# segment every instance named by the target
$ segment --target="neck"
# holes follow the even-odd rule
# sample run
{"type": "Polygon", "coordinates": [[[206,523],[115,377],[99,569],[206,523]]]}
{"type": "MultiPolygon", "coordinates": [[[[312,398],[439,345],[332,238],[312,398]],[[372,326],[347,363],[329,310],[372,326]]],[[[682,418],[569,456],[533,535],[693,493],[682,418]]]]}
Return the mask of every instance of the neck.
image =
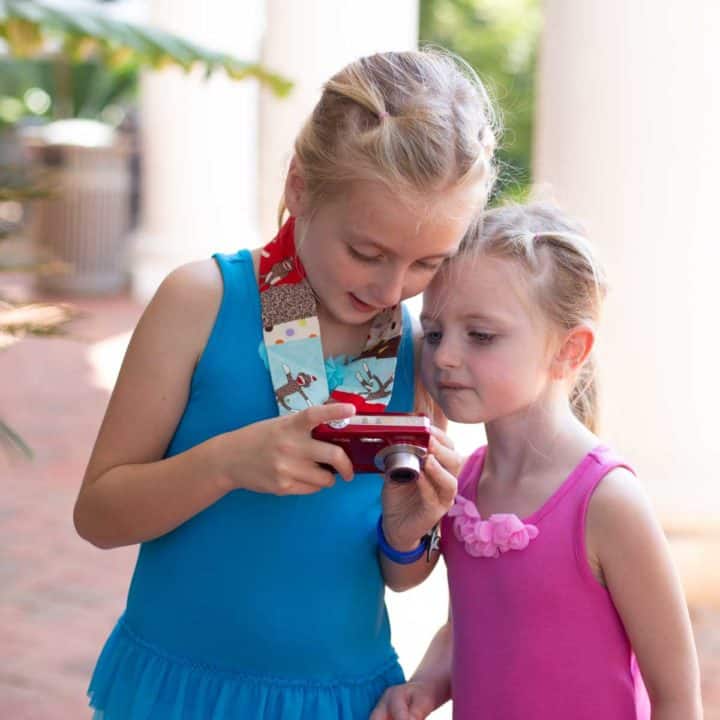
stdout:
{"type": "Polygon", "coordinates": [[[534,475],[565,464],[567,457],[582,456],[597,444],[597,438],[574,416],[563,388],[554,388],[530,406],[514,414],[490,421],[486,425],[488,449],[485,465],[488,471],[500,479],[516,480],[529,475],[534,475]]]}

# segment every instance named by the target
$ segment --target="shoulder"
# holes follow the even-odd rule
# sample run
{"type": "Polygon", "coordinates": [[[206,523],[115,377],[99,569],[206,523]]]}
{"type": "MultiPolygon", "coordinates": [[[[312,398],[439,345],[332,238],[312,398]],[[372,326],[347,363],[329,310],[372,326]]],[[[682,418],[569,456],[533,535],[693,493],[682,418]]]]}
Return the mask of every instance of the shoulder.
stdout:
{"type": "Polygon", "coordinates": [[[174,270],[163,280],[145,311],[138,327],[141,337],[148,334],[142,331],[149,329],[167,342],[177,343],[176,347],[200,351],[204,345],[221,304],[223,292],[223,281],[215,260],[207,259],[186,264],[174,270]]]}
{"type": "Polygon", "coordinates": [[[589,555],[598,559],[602,566],[604,560],[624,551],[633,544],[641,546],[651,538],[655,540],[662,534],[651,500],[638,478],[626,468],[616,468],[605,475],[596,488],[589,502],[586,524],[586,535],[589,555]]]}
{"type": "Polygon", "coordinates": [[[647,494],[635,474],[625,467],[617,467],[608,472],[598,484],[593,493],[589,503],[588,516],[606,524],[615,524],[627,518],[646,511],[651,506],[647,494]]]}
{"type": "Polygon", "coordinates": [[[177,268],[167,275],[159,287],[154,299],[167,302],[173,300],[186,299],[191,296],[200,303],[209,302],[213,299],[217,300],[222,294],[222,278],[216,262],[212,259],[206,259],[185,264],[177,268]]]}

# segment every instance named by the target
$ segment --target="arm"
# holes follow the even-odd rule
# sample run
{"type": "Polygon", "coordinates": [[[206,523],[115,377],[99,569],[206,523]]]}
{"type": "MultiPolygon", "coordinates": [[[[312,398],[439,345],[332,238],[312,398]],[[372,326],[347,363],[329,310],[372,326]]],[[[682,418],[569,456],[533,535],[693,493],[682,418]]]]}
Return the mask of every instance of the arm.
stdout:
{"type": "Polygon", "coordinates": [[[339,418],[353,413],[344,405],[317,407],[295,415],[264,421],[215,437],[175,456],[162,459],[186,405],[192,374],[213,326],[222,295],[222,279],[213,260],[181,267],[164,281],[139,322],[129,346],[94,447],[75,506],[74,519],[78,534],[102,548],[138,543],[165,534],[222,497],[232,489],[240,487],[279,494],[313,492],[333,483],[332,474],[319,468],[314,461],[331,463],[348,480],[353,471],[344,453],[335,453],[332,446],[309,439],[310,428],[330,413],[339,418]]]}
{"type": "Polygon", "coordinates": [[[653,720],[699,720],[702,716],[698,662],[689,616],[679,579],[673,565],[665,537],[648,499],[634,476],[627,470],[619,469],[610,473],[599,485],[590,502],[587,525],[588,556],[592,565],[595,559],[631,641],[651,702],[653,720]]]}
{"type": "MultiPolygon", "coordinates": [[[[418,547],[424,535],[432,530],[453,502],[457,486],[456,476],[446,468],[456,469],[459,458],[453,449],[443,443],[451,444],[449,438],[437,428],[433,428],[433,435],[423,469],[417,481],[410,483],[397,483],[390,480],[385,481],[382,493],[383,517],[383,532],[387,541],[393,548],[402,552],[408,552],[418,547]]],[[[397,593],[414,587],[426,579],[436,564],[439,554],[438,550],[432,550],[428,558],[427,552],[412,564],[398,564],[379,551],[381,568],[386,585],[397,593]]]]}
{"type": "Polygon", "coordinates": [[[385,692],[369,720],[421,720],[451,698],[452,646],[452,621],[450,615],[445,625],[440,628],[433,638],[418,668],[407,683],[389,688],[385,692]]]}
{"type": "MultiPolygon", "coordinates": [[[[414,344],[416,375],[414,394],[415,400],[414,411],[429,416],[433,425],[433,435],[424,469],[416,484],[400,484],[386,481],[383,490],[383,529],[386,539],[393,548],[402,551],[409,551],[417,547],[423,537],[442,517],[452,504],[457,488],[457,479],[462,462],[446,432],[447,419],[438,405],[434,402],[421,381],[418,370],[422,333],[417,328],[414,337],[414,344]]],[[[437,561],[438,553],[432,551],[428,562],[427,553],[414,563],[406,565],[398,564],[392,561],[381,552],[379,556],[384,579],[387,586],[398,593],[416,586],[429,576],[437,561]]]]}

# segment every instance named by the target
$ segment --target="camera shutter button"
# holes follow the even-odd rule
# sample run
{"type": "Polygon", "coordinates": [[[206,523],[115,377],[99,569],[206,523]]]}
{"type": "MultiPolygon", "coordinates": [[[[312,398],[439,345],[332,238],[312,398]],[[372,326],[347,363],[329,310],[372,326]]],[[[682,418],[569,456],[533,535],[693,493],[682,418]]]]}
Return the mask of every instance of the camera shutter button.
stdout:
{"type": "Polygon", "coordinates": [[[342,429],[348,426],[350,422],[350,418],[343,418],[345,419],[333,420],[329,421],[328,424],[331,427],[335,429],[342,429]]]}

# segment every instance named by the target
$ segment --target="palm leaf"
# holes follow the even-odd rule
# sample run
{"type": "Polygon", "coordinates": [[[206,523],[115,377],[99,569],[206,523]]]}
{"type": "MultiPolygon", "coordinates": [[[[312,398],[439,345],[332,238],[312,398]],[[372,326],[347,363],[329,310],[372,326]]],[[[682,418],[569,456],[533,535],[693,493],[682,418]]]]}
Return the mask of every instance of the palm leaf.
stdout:
{"type": "Polygon", "coordinates": [[[0,444],[4,445],[9,451],[18,451],[28,459],[33,459],[34,455],[32,450],[14,430],[0,419],[0,444]]]}
{"type": "Polygon", "coordinates": [[[39,336],[44,336],[62,334],[64,326],[78,313],[69,307],[61,304],[44,304],[40,303],[16,306],[9,303],[0,302],[0,332],[11,336],[20,337],[28,334],[39,336]]]}
{"type": "Polygon", "coordinates": [[[208,75],[222,68],[234,80],[253,78],[264,84],[277,96],[286,96],[292,88],[292,82],[256,63],[244,61],[233,56],[203,48],[173,34],[157,29],[119,21],[90,11],[67,11],[32,0],[0,0],[0,36],[4,38],[12,55],[19,57],[34,57],[45,51],[50,40],[59,40],[66,54],[73,60],[84,60],[96,56],[113,68],[161,68],[171,64],[188,71],[196,65],[203,67],[208,75]]]}
{"type": "Polygon", "coordinates": [[[23,166],[5,165],[0,167],[0,202],[11,201],[20,201],[49,196],[52,191],[52,186],[47,172],[23,166]]]}

